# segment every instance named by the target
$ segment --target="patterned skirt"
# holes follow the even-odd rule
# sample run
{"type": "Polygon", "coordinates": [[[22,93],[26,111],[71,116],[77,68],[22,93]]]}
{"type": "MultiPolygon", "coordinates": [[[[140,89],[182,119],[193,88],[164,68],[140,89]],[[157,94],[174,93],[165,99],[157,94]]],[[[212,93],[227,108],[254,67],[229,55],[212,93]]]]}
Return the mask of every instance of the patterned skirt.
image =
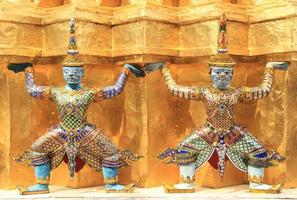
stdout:
{"type": "Polygon", "coordinates": [[[118,150],[115,145],[93,125],[87,124],[78,135],[70,138],[60,126],[55,126],[44,135],[37,139],[32,145],[31,149],[26,151],[19,157],[15,160],[18,162],[22,162],[29,161],[29,165],[40,165],[49,161],[52,169],[56,168],[63,160],[67,163],[70,169],[71,160],[72,160],[73,170],[78,171],[86,163],[92,168],[97,171],[101,171],[102,167],[119,167],[127,165],[142,157],[127,150],[118,150]]]}
{"type": "Polygon", "coordinates": [[[286,159],[274,151],[267,151],[259,141],[254,137],[243,127],[236,125],[225,134],[220,134],[210,127],[206,125],[199,129],[194,129],[192,133],[188,136],[175,148],[167,148],[156,156],[161,160],[166,160],[166,164],[175,164],[179,166],[187,165],[191,163],[195,163],[196,169],[200,168],[205,162],[209,161],[212,166],[220,171],[221,176],[223,176],[225,165],[225,161],[230,160],[235,167],[242,171],[247,172],[248,166],[249,165],[257,167],[263,167],[274,166],[286,159]]]}

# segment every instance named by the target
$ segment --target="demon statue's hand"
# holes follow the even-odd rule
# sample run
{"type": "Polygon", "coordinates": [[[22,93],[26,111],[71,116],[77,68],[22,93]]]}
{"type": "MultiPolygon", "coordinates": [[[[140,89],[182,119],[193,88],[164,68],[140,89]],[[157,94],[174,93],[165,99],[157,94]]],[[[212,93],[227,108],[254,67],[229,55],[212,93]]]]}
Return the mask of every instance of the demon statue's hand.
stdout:
{"type": "Polygon", "coordinates": [[[144,70],[141,69],[141,65],[136,64],[132,63],[128,63],[130,64],[125,64],[124,67],[134,74],[136,77],[144,77],[145,75],[145,74],[144,70]]]}
{"type": "Polygon", "coordinates": [[[268,67],[272,68],[276,70],[287,70],[289,66],[289,63],[287,62],[268,62],[266,65],[266,67],[268,67]]]}
{"type": "Polygon", "coordinates": [[[146,73],[148,73],[162,69],[165,63],[161,62],[159,63],[148,63],[144,65],[144,69],[146,73]]]}
{"type": "Polygon", "coordinates": [[[24,68],[31,67],[32,67],[32,63],[10,63],[7,67],[8,69],[16,73],[21,72],[22,72],[26,69],[24,68]]]}

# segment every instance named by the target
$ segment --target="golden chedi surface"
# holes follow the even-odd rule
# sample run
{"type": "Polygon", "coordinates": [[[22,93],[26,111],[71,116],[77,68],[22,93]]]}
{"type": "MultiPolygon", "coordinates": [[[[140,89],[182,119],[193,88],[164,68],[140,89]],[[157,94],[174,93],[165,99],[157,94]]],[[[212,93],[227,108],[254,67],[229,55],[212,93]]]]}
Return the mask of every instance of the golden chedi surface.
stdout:
{"type": "MultiPolygon", "coordinates": [[[[297,17],[295,12],[296,6],[292,1],[256,0],[146,0],[139,1],[133,0],[55,0],[51,1],[41,0],[1,0],[0,5],[0,118],[0,188],[14,188],[16,184],[28,185],[34,182],[33,169],[16,163],[12,158],[27,148],[52,125],[58,122],[55,106],[47,101],[34,100],[24,91],[24,74],[14,74],[6,69],[7,63],[13,61],[33,61],[35,65],[37,84],[61,86],[64,84],[61,66],[67,47],[69,17],[74,16],[76,20],[78,45],[82,58],[86,64],[86,71],[83,84],[89,87],[102,86],[113,84],[121,67],[118,65],[128,62],[136,62],[140,63],[162,61],[169,61],[174,64],[170,67],[174,77],[179,84],[205,86],[211,84],[207,63],[210,56],[216,53],[217,46],[218,20],[224,11],[227,15],[228,21],[229,51],[236,63],[233,86],[255,86],[260,83],[264,70],[265,63],[269,61],[292,61],[288,71],[275,73],[274,85],[271,93],[266,99],[252,103],[239,105],[236,115],[237,122],[249,128],[250,132],[263,142],[267,148],[275,149],[287,157],[287,161],[279,166],[266,170],[266,182],[271,183],[285,182],[286,187],[297,187],[295,164],[297,160],[296,151],[297,132],[296,115],[297,68],[296,64],[297,36],[297,17]]],[[[133,182],[142,187],[161,186],[161,181],[174,182],[180,180],[177,167],[164,165],[153,156],[168,146],[174,146],[195,127],[203,123],[206,115],[202,103],[174,98],[167,90],[159,72],[155,72],[142,79],[137,79],[131,76],[123,93],[115,99],[92,105],[88,111],[89,121],[95,124],[121,148],[129,148],[145,157],[131,167],[120,169],[120,179],[123,184],[133,182]]],[[[198,185],[214,188],[247,183],[247,176],[228,164],[222,183],[217,172],[207,164],[197,171],[196,181],[198,185]]],[[[102,185],[102,175],[85,166],[71,181],[67,175],[67,166],[63,164],[52,172],[51,184],[79,187],[102,185]]]]}

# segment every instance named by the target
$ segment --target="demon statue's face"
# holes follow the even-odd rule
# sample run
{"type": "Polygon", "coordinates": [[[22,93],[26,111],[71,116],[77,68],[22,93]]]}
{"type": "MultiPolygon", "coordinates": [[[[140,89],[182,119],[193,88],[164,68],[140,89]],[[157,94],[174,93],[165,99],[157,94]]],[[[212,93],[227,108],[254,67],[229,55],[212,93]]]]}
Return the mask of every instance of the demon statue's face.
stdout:
{"type": "Polygon", "coordinates": [[[84,74],[84,70],[83,67],[70,67],[64,66],[63,69],[63,73],[64,79],[67,83],[68,85],[71,84],[71,85],[74,84],[79,85],[84,74]]]}
{"type": "Polygon", "coordinates": [[[214,87],[220,90],[225,90],[229,88],[232,80],[233,74],[233,68],[223,67],[211,67],[211,77],[214,87]]]}

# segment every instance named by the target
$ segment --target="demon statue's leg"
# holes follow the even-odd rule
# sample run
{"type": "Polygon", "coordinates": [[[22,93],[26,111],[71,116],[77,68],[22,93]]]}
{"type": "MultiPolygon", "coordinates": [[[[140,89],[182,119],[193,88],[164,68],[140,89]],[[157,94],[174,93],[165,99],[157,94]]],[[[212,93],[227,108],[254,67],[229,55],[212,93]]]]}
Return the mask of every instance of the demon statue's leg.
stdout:
{"type": "Polygon", "coordinates": [[[192,191],[194,191],[195,185],[194,187],[195,175],[195,163],[193,163],[191,164],[179,167],[180,177],[180,182],[179,184],[175,184],[174,187],[178,190],[185,190],[189,192],[192,191]]]}
{"type": "Polygon", "coordinates": [[[273,185],[264,184],[263,182],[264,176],[264,168],[254,167],[249,165],[248,168],[248,174],[250,186],[250,192],[261,193],[280,193],[281,189],[281,184],[273,185]]]}
{"type": "Polygon", "coordinates": [[[177,150],[176,155],[176,159],[179,167],[180,177],[180,183],[176,184],[164,184],[164,186],[165,192],[172,193],[190,193],[195,192],[195,184],[194,186],[195,176],[196,166],[192,154],[191,154],[185,150],[177,150]]]}
{"type": "Polygon", "coordinates": [[[103,167],[103,173],[105,186],[106,192],[133,192],[133,190],[134,184],[130,184],[125,186],[123,185],[118,184],[118,168],[107,167],[103,167]]]}
{"type": "Polygon", "coordinates": [[[18,189],[21,195],[34,194],[38,194],[49,193],[49,187],[48,187],[50,179],[50,174],[51,168],[49,160],[48,162],[39,165],[35,165],[34,168],[36,180],[36,184],[32,186],[27,187],[21,186],[17,186],[18,189]]]}
{"type": "Polygon", "coordinates": [[[105,186],[106,192],[121,192],[125,193],[129,192],[133,192],[134,183],[125,186],[123,185],[118,184],[118,169],[123,165],[122,157],[120,154],[121,153],[118,153],[114,155],[106,158],[103,160],[103,164],[102,168],[105,186]]]}

